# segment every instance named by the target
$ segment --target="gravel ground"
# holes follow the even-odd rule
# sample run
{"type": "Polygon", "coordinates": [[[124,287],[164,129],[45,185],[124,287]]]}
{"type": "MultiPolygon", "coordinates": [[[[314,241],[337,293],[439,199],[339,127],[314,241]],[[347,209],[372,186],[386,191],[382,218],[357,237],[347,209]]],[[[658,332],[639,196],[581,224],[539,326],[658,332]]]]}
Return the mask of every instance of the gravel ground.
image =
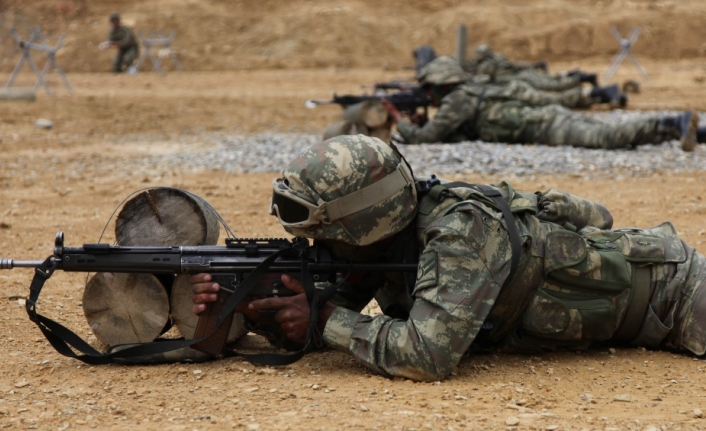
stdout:
{"type": "MultiPolygon", "coordinates": [[[[30,182],[42,171],[56,171],[57,175],[78,178],[98,177],[107,170],[129,176],[135,175],[154,176],[170,171],[186,172],[205,172],[215,170],[232,173],[250,173],[279,172],[292,158],[320,139],[319,135],[274,132],[245,135],[201,132],[197,134],[168,137],[152,134],[128,135],[109,141],[110,146],[119,147],[125,145],[141,146],[148,151],[94,152],[80,156],[38,158],[32,154],[0,161],[0,169],[8,174],[19,175],[30,182]]],[[[513,145],[475,141],[455,144],[399,145],[400,149],[419,176],[464,174],[499,175],[507,177],[543,174],[568,174],[588,179],[606,177],[644,176],[659,172],[675,173],[706,170],[706,145],[701,145],[692,153],[683,153],[677,140],[655,145],[641,146],[633,150],[598,150],[570,147],[550,147],[539,145],[513,145]]],[[[641,112],[617,110],[592,114],[607,121],[616,122],[642,115],[673,115],[675,112],[641,112]]],[[[706,116],[701,123],[706,124],[706,116]]]]}
{"type": "MultiPolygon", "coordinates": [[[[538,145],[513,145],[475,141],[456,144],[438,144],[411,146],[400,145],[400,149],[414,168],[417,174],[426,175],[437,173],[442,175],[474,173],[479,174],[527,175],[540,174],[576,174],[586,178],[609,175],[647,175],[657,172],[676,172],[706,170],[706,147],[701,145],[692,153],[682,152],[678,141],[666,142],[660,145],[646,145],[633,150],[606,151],[569,147],[549,147],[538,145]]],[[[155,156],[143,161],[151,164],[198,171],[216,169],[228,172],[278,172],[294,156],[319,139],[318,135],[285,134],[275,133],[249,136],[228,136],[220,138],[213,150],[193,149],[167,156],[155,156]]],[[[617,110],[592,114],[606,121],[615,122],[647,115],[674,115],[674,112],[641,112],[617,110]]]]}

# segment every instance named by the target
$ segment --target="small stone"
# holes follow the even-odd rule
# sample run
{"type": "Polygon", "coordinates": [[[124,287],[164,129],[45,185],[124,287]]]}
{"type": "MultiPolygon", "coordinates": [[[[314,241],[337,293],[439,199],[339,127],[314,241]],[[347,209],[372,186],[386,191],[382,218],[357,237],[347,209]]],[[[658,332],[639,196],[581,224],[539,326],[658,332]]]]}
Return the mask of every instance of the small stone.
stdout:
{"type": "Polygon", "coordinates": [[[369,411],[369,408],[362,404],[359,407],[361,411],[365,412],[369,411]]]}
{"type": "Polygon", "coordinates": [[[559,425],[555,424],[554,424],[546,427],[545,430],[550,431],[555,431],[559,429],[559,425]]]}
{"type": "Polygon", "coordinates": [[[317,384],[314,384],[310,387],[314,390],[320,390],[321,388],[321,386],[317,384]]]}
{"type": "Polygon", "coordinates": [[[35,128],[43,129],[48,130],[53,128],[53,122],[47,119],[43,118],[40,118],[35,121],[35,128]]]}
{"type": "Polygon", "coordinates": [[[625,402],[631,402],[631,396],[628,394],[619,394],[614,397],[614,401],[625,402]]]}
{"type": "Polygon", "coordinates": [[[194,375],[198,375],[202,374],[202,370],[198,369],[196,370],[194,370],[193,373],[194,375]]]}
{"type": "Polygon", "coordinates": [[[694,417],[699,418],[703,418],[703,411],[697,408],[693,410],[694,417]]]}
{"type": "Polygon", "coordinates": [[[615,355],[616,353],[616,349],[614,348],[609,348],[608,350],[611,355],[615,355]]]}
{"type": "Polygon", "coordinates": [[[179,373],[183,374],[188,372],[187,368],[183,367],[179,367],[181,368],[178,368],[178,373],[179,373]]]}
{"type": "Polygon", "coordinates": [[[516,426],[518,425],[520,421],[517,417],[513,416],[511,416],[505,421],[506,425],[511,426],[516,426]]]}
{"type": "Polygon", "coordinates": [[[256,387],[252,387],[244,390],[246,391],[244,392],[252,393],[258,390],[260,388],[256,387]]]}
{"type": "Polygon", "coordinates": [[[17,388],[22,388],[28,386],[29,386],[30,383],[25,379],[22,380],[14,384],[16,385],[13,385],[17,388]]]}

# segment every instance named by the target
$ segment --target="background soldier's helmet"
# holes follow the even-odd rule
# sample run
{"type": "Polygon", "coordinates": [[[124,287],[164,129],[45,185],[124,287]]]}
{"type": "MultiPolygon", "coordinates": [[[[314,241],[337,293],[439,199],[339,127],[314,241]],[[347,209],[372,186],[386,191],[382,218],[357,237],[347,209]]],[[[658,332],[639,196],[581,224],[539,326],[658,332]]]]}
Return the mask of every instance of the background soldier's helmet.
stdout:
{"type": "Polygon", "coordinates": [[[111,21],[111,22],[116,20],[119,21],[120,19],[120,15],[116,12],[114,12],[109,15],[109,21],[111,21]]]}
{"type": "Polygon", "coordinates": [[[283,227],[293,235],[325,240],[336,240],[355,245],[368,245],[397,233],[413,222],[416,215],[417,195],[411,169],[395,149],[381,140],[361,135],[342,135],[311,146],[288,165],[283,172],[284,181],[292,191],[318,205],[356,194],[353,199],[343,199],[348,206],[352,200],[357,201],[352,205],[363,209],[346,215],[346,209],[339,213],[345,216],[332,220],[334,211],[324,212],[319,223],[305,228],[287,226],[283,227]],[[382,184],[388,184],[384,191],[379,190],[382,184]]]}
{"type": "Polygon", "coordinates": [[[491,48],[488,44],[479,44],[475,49],[475,59],[477,60],[481,60],[486,58],[492,56],[493,52],[491,48]]]}
{"type": "Polygon", "coordinates": [[[417,78],[422,86],[429,85],[435,85],[454,84],[467,81],[469,77],[456,59],[447,56],[438,57],[422,68],[417,78]]]}

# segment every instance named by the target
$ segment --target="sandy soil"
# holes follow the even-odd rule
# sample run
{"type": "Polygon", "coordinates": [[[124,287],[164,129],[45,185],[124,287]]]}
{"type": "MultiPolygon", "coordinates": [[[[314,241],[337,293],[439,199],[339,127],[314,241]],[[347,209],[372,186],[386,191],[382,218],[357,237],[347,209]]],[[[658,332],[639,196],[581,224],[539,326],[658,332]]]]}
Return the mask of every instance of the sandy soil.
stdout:
{"type": "MultiPolygon", "coordinates": [[[[473,22],[472,39],[490,38],[511,55],[552,59],[552,71],[576,67],[604,72],[615,47],[606,27],[618,23],[622,32],[639,23],[646,23],[636,51],[652,80],[630,102],[631,109],[706,109],[706,72],[702,60],[704,2],[530,0],[525,2],[393,0],[376,9],[377,2],[301,2],[301,9],[266,0],[251,8],[249,2],[160,0],[155,2],[57,1],[0,2],[4,25],[40,23],[51,31],[68,33],[71,41],[60,59],[76,92],[68,95],[55,75],[49,79],[58,96],[40,94],[36,103],[0,102],[0,166],[13,166],[12,173],[0,170],[0,256],[38,260],[50,254],[55,232],[65,231],[68,245],[95,242],[114,208],[132,191],[147,186],[167,185],[185,188],[208,199],[240,236],[282,236],[274,218],[264,217],[272,174],[243,175],[214,172],[191,174],[159,168],[147,173],[119,163],[122,157],[179,151],[183,137],[193,143],[219,133],[248,133],[274,130],[317,133],[341,115],[337,107],[302,108],[304,99],[329,97],[332,92],[356,92],[378,80],[409,76],[409,51],[417,44],[438,40],[440,52],[450,52],[456,23],[473,22]],[[198,72],[120,76],[86,72],[108,70],[111,53],[79,48],[103,39],[106,31],[105,15],[116,8],[140,28],[178,28],[179,53],[187,70],[198,72]],[[52,131],[35,130],[34,121],[42,116],[56,123],[52,131]],[[230,21],[238,23],[237,33],[222,30],[230,21]],[[347,43],[350,34],[363,35],[347,43]]],[[[27,269],[1,272],[0,327],[1,332],[0,427],[14,429],[287,429],[539,429],[644,430],[653,427],[664,429],[706,429],[705,362],[685,355],[624,348],[528,356],[482,355],[463,361],[451,377],[439,383],[420,383],[376,377],[345,354],[331,351],[313,354],[288,368],[263,368],[235,359],[199,364],[88,367],[58,355],[31,323],[17,300],[4,297],[26,294],[31,274],[27,269]]],[[[669,218],[686,241],[706,253],[706,173],[661,173],[649,177],[587,180],[570,176],[512,178],[513,185],[524,190],[560,188],[606,204],[614,214],[617,226],[652,226],[669,218]]],[[[85,276],[57,273],[46,286],[40,310],[95,342],[79,307],[85,276]]],[[[6,77],[17,59],[4,34],[1,69],[6,77]]],[[[616,83],[638,75],[627,62],[616,77],[616,83]]],[[[17,85],[33,85],[34,79],[25,68],[17,85]]],[[[259,336],[245,336],[244,346],[262,346],[259,336]]],[[[464,177],[466,181],[495,182],[502,177],[464,177]]]]}

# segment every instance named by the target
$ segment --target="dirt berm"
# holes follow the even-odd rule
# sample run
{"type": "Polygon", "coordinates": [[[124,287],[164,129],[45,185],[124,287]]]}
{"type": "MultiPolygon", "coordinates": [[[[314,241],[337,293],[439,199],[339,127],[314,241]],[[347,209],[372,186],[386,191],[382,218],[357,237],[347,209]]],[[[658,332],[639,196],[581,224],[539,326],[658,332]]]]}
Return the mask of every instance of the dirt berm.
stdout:
{"type": "Polygon", "coordinates": [[[7,30],[14,26],[26,37],[32,25],[40,25],[52,43],[60,33],[68,36],[59,56],[60,63],[68,72],[108,71],[113,50],[99,51],[98,45],[107,35],[109,24],[107,18],[111,11],[120,11],[126,23],[145,35],[157,30],[178,32],[174,47],[186,69],[207,71],[266,68],[374,67],[395,68],[411,65],[411,50],[420,44],[432,44],[440,53],[452,53],[458,24],[468,25],[469,46],[488,41],[511,57],[528,59],[573,60],[588,56],[607,56],[615,53],[619,46],[609,31],[612,25],[626,36],[633,27],[640,27],[643,32],[634,48],[636,56],[660,59],[676,59],[703,56],[706,51],[706,2],[695,0],[668,1],[644,0],[463,0],[356,0],[235,1],[227,0],[157,0],[151,1],[117,0],[2,0],[0,4],[1,71],[10,72],[19,53],[7,30]]]}

